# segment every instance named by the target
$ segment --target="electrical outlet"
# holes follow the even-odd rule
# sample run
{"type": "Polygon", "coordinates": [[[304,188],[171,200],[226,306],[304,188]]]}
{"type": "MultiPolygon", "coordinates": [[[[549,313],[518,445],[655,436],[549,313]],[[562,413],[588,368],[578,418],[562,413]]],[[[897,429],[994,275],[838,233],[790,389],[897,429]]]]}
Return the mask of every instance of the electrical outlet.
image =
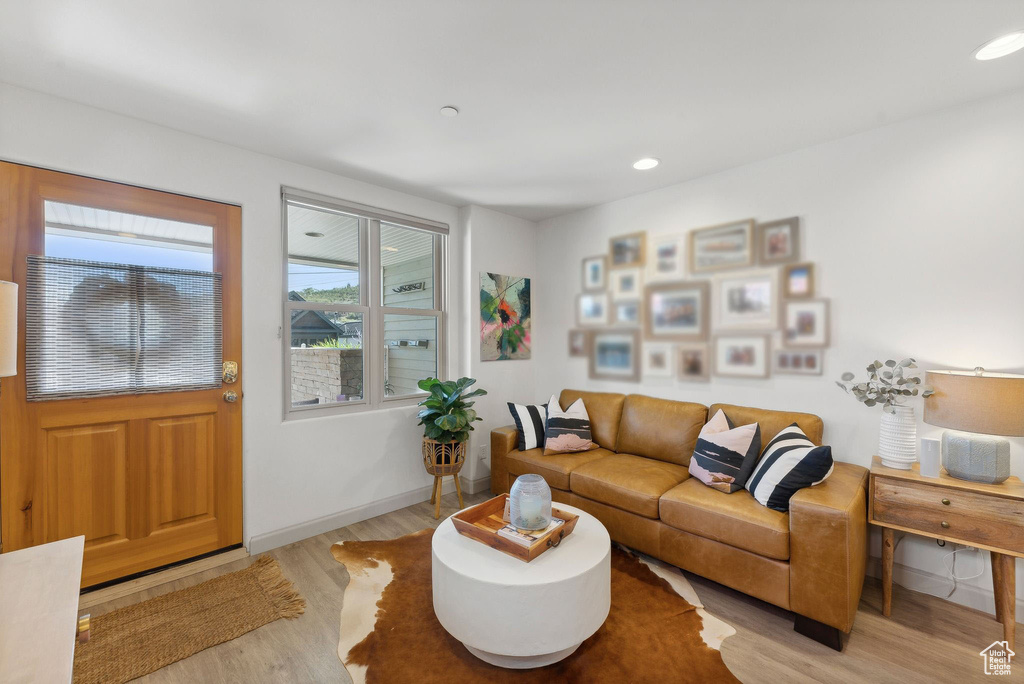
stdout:
{"type": "Polygon", "coordinates": [[[488,457],[488,447],[485,445],[481,445],[483,446],[478,447],[478,458],[482,461],[486,461],[488,457]]]}

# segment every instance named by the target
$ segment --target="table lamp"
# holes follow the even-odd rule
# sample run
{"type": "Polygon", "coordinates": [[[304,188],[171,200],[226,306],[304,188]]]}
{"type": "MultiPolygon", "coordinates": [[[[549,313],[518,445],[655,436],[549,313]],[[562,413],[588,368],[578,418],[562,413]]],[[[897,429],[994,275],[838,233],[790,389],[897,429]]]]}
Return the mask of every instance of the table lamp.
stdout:
{"type": "Polygon", "coordinates": [[[0,377],[6,377],[15,375],[17,370],[17,333],[18,311],[18,284],[0,280],[0,377]]]}
{"type": "Polygon", "coordinates": [[[950,428],[943,433],[941,441],[941,462],[950,476],[975,482],[1000,483],[1010,476],[1010,443],[1002,436],[1024,436],[1024,375],[986,372],[979,367],[972,371],[956,370],[926,371],[925,383],[934,387],[934,394],[924,399],[924,422],[936,426],[950,428]]]}

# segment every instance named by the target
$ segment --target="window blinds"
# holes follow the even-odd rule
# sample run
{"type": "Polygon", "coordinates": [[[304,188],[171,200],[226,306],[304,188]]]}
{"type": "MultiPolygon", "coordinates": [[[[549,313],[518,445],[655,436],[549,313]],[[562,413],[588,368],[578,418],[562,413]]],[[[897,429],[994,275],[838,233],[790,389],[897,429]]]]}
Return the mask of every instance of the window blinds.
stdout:
{"type": "Polygon", "coordinates": [[[220,386],[222,351],[221,274],[154,267],[104,263],[29,255],[27,276],[26,359],[27,398],[31,401],[215,388],[220,386]]]}

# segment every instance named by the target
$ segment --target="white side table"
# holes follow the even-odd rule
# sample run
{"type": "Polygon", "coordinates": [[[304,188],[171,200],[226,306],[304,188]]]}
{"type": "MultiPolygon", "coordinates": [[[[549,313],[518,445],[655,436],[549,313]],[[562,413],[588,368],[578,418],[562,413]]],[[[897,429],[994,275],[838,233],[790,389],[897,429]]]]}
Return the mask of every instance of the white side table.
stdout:
{"type": "Polygon", "coordinates": [[[557,548],[549,549],[531,562],[527,563],[459,534],[449,517],[436,529],[432,542],[433,607],[443,627],[477,657],[496,666],[521,669],[544,666],[561,660],[569,655],[604,623],[610,608],[610,538],[604,527],[596,518],[574,507],[558,504],[561,508],[581,516],[574,530],[557,548]]]}

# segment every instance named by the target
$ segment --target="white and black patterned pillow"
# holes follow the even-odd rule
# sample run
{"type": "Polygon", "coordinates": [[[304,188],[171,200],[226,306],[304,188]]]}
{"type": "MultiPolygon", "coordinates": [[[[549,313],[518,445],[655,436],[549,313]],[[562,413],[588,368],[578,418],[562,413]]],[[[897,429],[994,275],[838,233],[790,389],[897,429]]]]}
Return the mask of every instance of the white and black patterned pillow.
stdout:
{"type": "Polygon", "coordinates": [[[707,424],[701,429],[688,468],[689,473],[706,485],[727,493],[741,490],[751,475],[760,454],[761,441],[760,426],[756,423],[735,427],[720,408],[707,424]]]}
{"type": "Polygon", "coordinates": [[[832,472],[834,464],[830,446],[816,446],[795,423],[778,433],[768,444],[745,486],[758,502],[774,510],[788,512],[791,497],[802,488],[818,484],[826,479],[832,472]]]}
{"type": "Polygon", "coordinates": [[[547,414],[547,405],[521,405],[508,402],[508,407],[517,427],[518,435],[518,449],[522,451],[542,447],[545,442],[545,429],[547,414]]]}

